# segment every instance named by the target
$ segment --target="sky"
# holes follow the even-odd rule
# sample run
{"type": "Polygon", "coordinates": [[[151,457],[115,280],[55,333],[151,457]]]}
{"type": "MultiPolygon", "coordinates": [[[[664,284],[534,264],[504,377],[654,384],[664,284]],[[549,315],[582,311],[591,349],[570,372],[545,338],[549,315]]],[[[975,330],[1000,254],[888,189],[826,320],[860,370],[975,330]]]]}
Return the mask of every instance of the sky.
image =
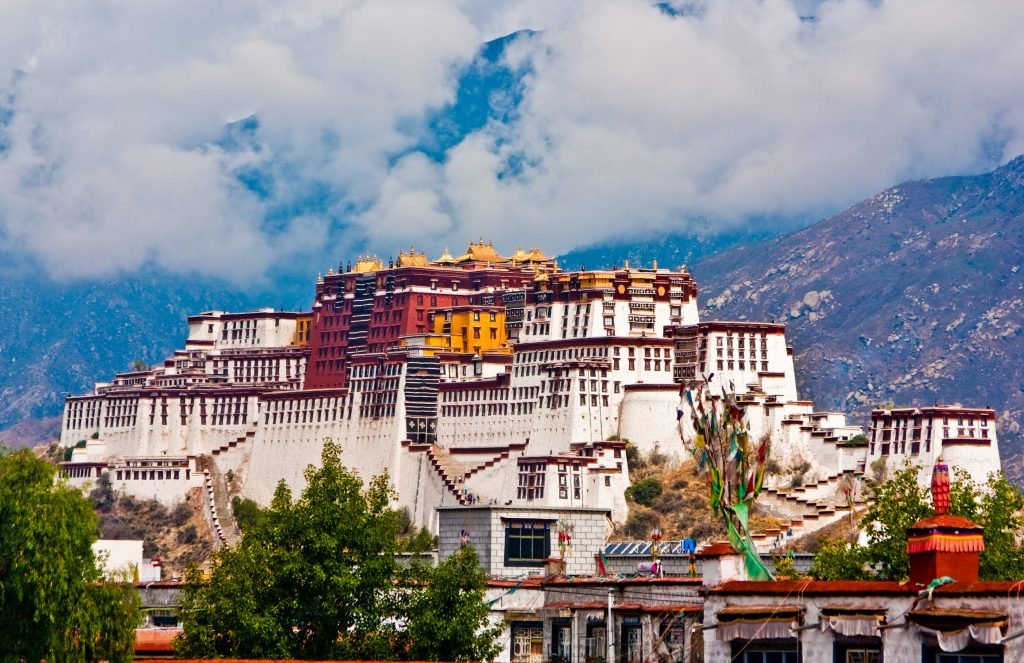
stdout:
{"type": "Polygon", "coordinates": [[[490,239],[501,250],[542,245],[550,255],[606,239],[733,228],[772,219],[821,219],[902,180],[981,172],[1024,152],[1024,3],[950,0],[870,1],[711,0],[657,5],[645,1],[469,0],[82,0],[0,0],[0,252],[33,261],[61,279],[94,278],[150,267],[258,284],[283,265],[324,269],[368,250],[386,256],[412,244],[435,257],[445,245],[459,253],[471,239],[490,239]],[[494,65],[506,74],[486,95],[494,108],[478,122],[458,126],[460,89],[481,76],[480,48],[487,42],[516,32],[494,65]]]}

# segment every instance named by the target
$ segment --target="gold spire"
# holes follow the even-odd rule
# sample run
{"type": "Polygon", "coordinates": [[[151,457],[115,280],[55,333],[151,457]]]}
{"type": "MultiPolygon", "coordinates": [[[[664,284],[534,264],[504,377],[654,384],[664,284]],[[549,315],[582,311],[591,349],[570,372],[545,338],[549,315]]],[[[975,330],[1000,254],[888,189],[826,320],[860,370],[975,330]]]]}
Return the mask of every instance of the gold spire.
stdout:
{"type": "Polygon", "coordinates": [[[450,254],[448,246],[446,245],[443,252],[442,256],[438,258],[435,262],[437,264],[452,264],[456,262],[455,258],[450,254]]]}

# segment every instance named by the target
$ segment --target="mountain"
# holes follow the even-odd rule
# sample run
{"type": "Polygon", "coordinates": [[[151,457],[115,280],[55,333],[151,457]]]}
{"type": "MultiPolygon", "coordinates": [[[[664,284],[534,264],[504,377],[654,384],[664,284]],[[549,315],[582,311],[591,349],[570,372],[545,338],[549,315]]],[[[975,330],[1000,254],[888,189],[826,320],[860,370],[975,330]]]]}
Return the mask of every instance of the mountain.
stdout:
{"type": "Polygon", "coordinates": [[[1021,459],[1024,443],[1020,425],[1024,419],[1024,161],[1024,155],[988,174],[909,182],[890,188],[834,217],[788,235],[732,249],[703,259],[691,269],[701,287],[704,319],[744,319],[785,321],[794,351],[800,390],[820,408],[843,411],[864,423],[871,408],[880,404],[922,405],[948,401],[996,408],[1005,470],[1019,480],[1024,474],[1021,459]]]}
{"type": "Polygon", "coordinates": [[[566,269],[605,269],[623,265],[626,260],[635,266],[649,266],[656,260],[661,267],[673,268],[692,264],[700,259],[739,245],[760,241],[776,236],[782,231],[767,230],[781,226],[760,226],[752,221],[749,226],[738,230],[709,233],[669,233],[659,238],[646,240],[627,239],[613,240],[575,249],[558,257],[559,265],[566,269]]]}

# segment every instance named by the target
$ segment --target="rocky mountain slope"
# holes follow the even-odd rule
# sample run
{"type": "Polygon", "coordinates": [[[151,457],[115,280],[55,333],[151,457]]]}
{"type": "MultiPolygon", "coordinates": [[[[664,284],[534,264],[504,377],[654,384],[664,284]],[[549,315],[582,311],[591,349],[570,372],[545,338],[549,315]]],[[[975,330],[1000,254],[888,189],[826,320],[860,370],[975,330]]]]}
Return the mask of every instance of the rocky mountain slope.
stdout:
{"type": "MultiPolygon", "coordinates": [[[[558,257],[559,265],[566,269],[605,269],[624,265],[627,260],[631,266],[650,266],[656,260],[660,267],[669,268],[691,265],[703,258],[734,247],[771,238],[781,234],[778,225],[762,226],[752,218],[744,228],[719,232],[697,232],[671,233],[655,238],[638,241],[634,238],[614,240],[575,249],[558,257]]],[[[786,226],[792,228],[797,223],[793,220],[787,220],[786,226]]]]}
{"type": "Polygon", "coordinates": [[[1024,478],[1021,455],[1024,450],[1024,264],[1024,156],[994,171],[983,175],[909,182],[890,188],[832,218],[786,236],[735,248],[700,261],[692,270],[700,285],[703,319],[771,319],[787,323],[790,343],[794,346],[798,381],[803,395],[814,399],[819,408],[843,411],[863,422],[871,408],[880,404],[915,405],[950,402],[993,407],[998,411],[1002,453],[1008,475],[1024,478]]]}

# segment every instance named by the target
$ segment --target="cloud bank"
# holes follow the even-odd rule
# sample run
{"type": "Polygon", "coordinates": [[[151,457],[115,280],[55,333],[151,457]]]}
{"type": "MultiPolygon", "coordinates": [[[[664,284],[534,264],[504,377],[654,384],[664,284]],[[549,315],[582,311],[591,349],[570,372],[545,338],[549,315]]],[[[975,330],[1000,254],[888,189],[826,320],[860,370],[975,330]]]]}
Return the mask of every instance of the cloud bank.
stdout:
{"type": "MultiPolygon", "coordinates": [[[[57,277],[89,277],[153,266],[251,283],[277,264],[336,263],[362,247],[386,254],[412,241],[432,251],[483,235],[505,248],[541,244],[551,253],[610,237],[737,225],[754,216],[805,217],[830,213],[903,179],[983,170],[1024,151],[1024,43],[1015,32],[1024,22],[1022,3],[964,3],[951,0],[837,1],[816,5],[814,20],[801,19],[807,8],[785,0],[691,1],[672,10],[636,0],[465,2],[455,0],[254,2],[233,0],[212,4],[188,0],[69,2],[59,10],[32,0],[7,0],[0,30],[0,248],[35,258],[57,277]],[[456,136],[438,155],[425,147],[455,103],[482,43],[522,29],[535,31],[509,42],[500,64],[514,74],[518,106],[456,136]]],[[[491,90],[496,103],[510,92],[491,90]]]]}

